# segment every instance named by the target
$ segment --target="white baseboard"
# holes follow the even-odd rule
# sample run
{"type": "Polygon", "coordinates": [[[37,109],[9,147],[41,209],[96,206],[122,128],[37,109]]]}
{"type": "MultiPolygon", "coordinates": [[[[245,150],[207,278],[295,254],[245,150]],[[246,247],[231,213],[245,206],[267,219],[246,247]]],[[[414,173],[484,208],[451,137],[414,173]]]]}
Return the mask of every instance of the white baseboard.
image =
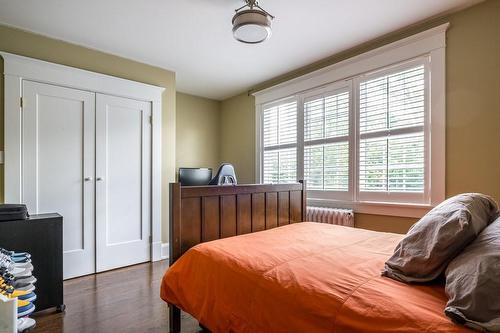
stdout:
{"type": "Polygon", "coordinates": [[[162,260],[167,259],[169,259],[169,243],[162,243],[161,246],[161,258],[162,260]]]}
{"type": "Polygon", "coordinates": [[[154,262],[157,261],[162,260],[161,253],[162,249],[162,245],[161,242],[154,242],[151,244],[152,248],[152,260],[150,261],[154,262]]]}

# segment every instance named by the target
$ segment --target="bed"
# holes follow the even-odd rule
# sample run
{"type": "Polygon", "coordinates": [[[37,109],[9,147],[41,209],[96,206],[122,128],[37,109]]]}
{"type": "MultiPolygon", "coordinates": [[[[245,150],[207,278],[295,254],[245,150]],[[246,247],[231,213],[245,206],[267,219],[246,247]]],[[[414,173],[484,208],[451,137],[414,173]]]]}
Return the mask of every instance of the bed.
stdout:
{"type": "Polygon", "coordinates": [[[305,210],[305,184],[285,185],[251,185],[220,188],[216,187],[182,188],[177,184],[172,185],[171,266],[162,280],[161,298],[170,304],[170,332],[180,332],[180,309],[189,313],[213,333],[226,332],[466,332],[470,331],[449,321],[443,312],[446,299],[443,286],[439,283],[432,285],[408,285],[380,276],[380,270],[403,235],[378,232],[303,221],[305,210]]]}

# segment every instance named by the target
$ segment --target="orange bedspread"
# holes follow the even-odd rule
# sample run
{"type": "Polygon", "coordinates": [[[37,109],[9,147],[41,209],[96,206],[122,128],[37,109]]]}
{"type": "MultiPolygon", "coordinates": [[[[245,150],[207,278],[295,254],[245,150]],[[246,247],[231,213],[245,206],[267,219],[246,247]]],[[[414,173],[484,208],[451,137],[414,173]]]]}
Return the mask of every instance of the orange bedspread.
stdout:
{"type": "Polygon", "coordinates": [[[347,333],[364,332],[471,332],[449,321],[443,313],[446,297],[442,286],[423,286],[407,285],[380,276],[381,269],[402,236],[388,233],[383,233],[324,224],[304,222],[256,233],[200,244],[186,252],[166,273],[162,281],[161,294],[162,299],[177,306],[192,315],[213,332],[267,332],[343,332],[347,333]]]}

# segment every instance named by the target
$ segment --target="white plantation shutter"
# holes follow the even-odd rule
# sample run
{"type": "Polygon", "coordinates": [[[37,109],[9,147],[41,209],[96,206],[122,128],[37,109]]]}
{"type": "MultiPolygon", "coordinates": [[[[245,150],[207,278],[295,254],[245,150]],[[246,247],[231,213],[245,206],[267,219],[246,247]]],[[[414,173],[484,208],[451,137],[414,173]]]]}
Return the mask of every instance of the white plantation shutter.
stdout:
{"type": "Polygon", "coordinates": [[[262,141],[263,146],[262,167],[263,179],[264,183],[288,183],[297,181],[297,102],[294,100],[290,100],[280,103],[274,103],[263,107],[262,122],[262,141]]]}
{"type": "Polygon", "coordinates": [[[412,196],[418,200],[426,190],[425,160],[426,144],[425,131],[426,75],[424,65],[417,65],[408,69],[394,71],[388,74],[373,76],[359,83],[359,145],[358,168],[358,189],[361,199],[377,198],[376,193],[388,195],[392,193],[401,193],[411,201],[412,196]]]}
{"type": "Polygon", "coordinates": [[[425,205],[433,202],[430,181],[435,171],[431,170],[431,160],[436,161],[435,152],[431,152],[431,128],[433,132],[440,120],[431,125],[431,117],[437,117],[431,111],[430,63],[428,57],[421,57],[403,63],[335,82],[302,92],[287,99],[261,106],[260,180],[266,183],[278,183],[293,182],[302,177],[307,181],[308,197],[320,201],[335,201],[335,205],[343,205],[373,203],[420,204],[425,205]]]}
{"type": "Polygon", "coordinates": [[[350,102],[349,91],[343,90],[336,91],[304,99],[304,175],[310,190],[321,190],[345,192],[349,191],[349,124],[350,102]]]}

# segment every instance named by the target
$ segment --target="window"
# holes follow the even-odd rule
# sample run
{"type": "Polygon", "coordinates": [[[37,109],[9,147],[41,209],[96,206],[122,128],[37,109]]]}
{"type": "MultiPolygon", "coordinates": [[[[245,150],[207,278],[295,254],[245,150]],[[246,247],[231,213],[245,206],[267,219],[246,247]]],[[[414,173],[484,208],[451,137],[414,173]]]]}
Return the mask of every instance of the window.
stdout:
{"type": "Polygon", "coordinates": [[[289,183],[297,180],[297,101],[285,101],[280,103],[275,103],[267,106],[263,111],[263,179],[264,183],[289,183]]]}
{"type": "Polygon", "coordinates": [[[338,196],[344,199],[350,192],[350,110],[350,88],[342,88],[328,91],[320,95],[315,95],[303,98],[304,138],[304,177],[307,181],[309,190],[337,192],[338,196]]]}
{"type": "Polygon", "coordinates": [[[307,180],[310,197],[315,198],[350,201],[417,203],[425,203],[428,198],[429,179],[427,170],[429,163],[427,144],[429,135],[427,121],[428,68],[426,59],[417,59],[407,63],[352,78],[293,96],[285,100],[264,105],[262,113],[262,182],[267,183],[280,183],[293,182],[300,178],[307,180]]]}
{"type": "Polygon", "coordinates": [[[358,198],[365,200],[382,200],[393,201],[389,198],[395,195],[403,202],[421,202],[425,199],[426,181],[425,169],[426,161],[425,150],[426,92],[426,73],[424,64],[412,64],[409,68],[392,70],[386,73],[369,75],[361,80],[359,84],[359,147],[358,170],[358,198]]]}
{"type": "Polygon", "coordinates": [[[308,188],[308,200],[315,204],[354,209],[360,212],[377,214],[418,217],[444,199],[445,184],[445,34],[448,24],[440,26],[320,70],[255,93],[258,118],[257,129],[257,176],[259,181],[266,183],[280,183],[306,179],[308,188]]]}
{"type": "Polygon", "coordinates": [[[425,59],[419,59],[388,69],[366,74],[303,93],[286,100],[265,105],[262,114],[262,130],[263,146],[262,169],[264,183],[283,183],[296,181],[300,174],[306,180],[312,197],[345,200],[416,203],[425,202],[428,188],[426,173],[428,162],[426,144],[428,136],[426,122],[427,79],[425,59]],[[358,185],[354,189],[354,176],[358,185]],[[357,96],[353,104],[351,96],[357,96]],[[357,118],[357,126],[351,126],[357,118]]]}

